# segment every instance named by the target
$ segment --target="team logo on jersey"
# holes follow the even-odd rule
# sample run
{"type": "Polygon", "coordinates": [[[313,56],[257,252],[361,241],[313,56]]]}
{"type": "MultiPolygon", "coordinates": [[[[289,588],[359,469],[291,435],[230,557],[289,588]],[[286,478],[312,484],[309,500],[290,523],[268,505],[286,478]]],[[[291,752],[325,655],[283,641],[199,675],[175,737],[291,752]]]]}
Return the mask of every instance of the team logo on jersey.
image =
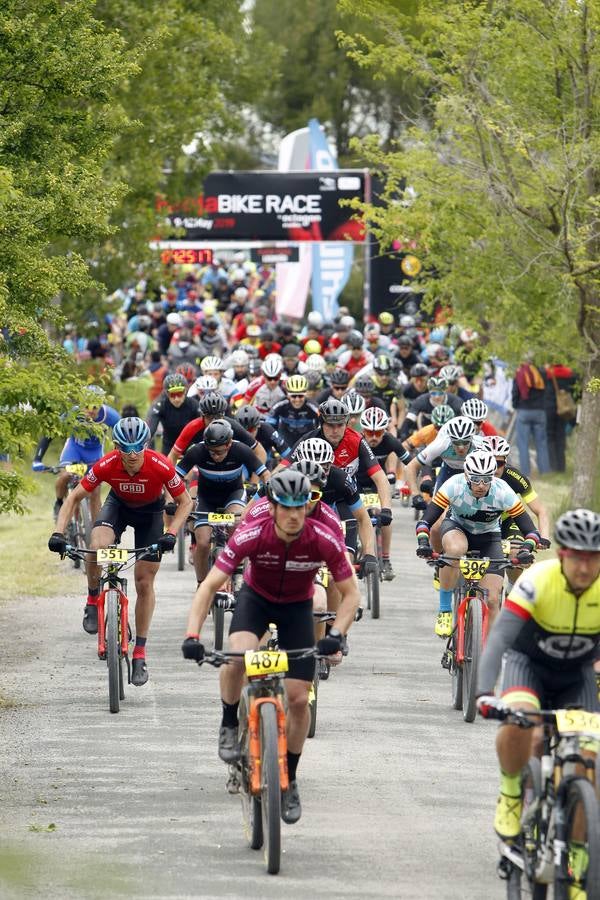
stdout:
{"type": "Polygon", "coordinates": [[[590,653],[596,645],[596,641],[586,636],[580,635],[550,635],[545,638],[538,641],[539,648],[548,656],[558,659],[580,657],[590,653]]]}
{"type": "Polygon", "coordinates": [[[94,469],[90,469],[87,474],[87,479],[90,483],[94,483],[98,480],[93,470],[94,469]]]}
{"type": "Polygon", "coordinates": [[[124,482],[119,482],[119,488],[120,492],[125,493],[136,494],[140,494],[145,492],[145,485],[140,483],[124,482]]]}
{"type": "Polygon", "coordinates": [[[169,488],[174,488],[178,487],[181,483],[181,480],[179,476],[180,475],[176,475],[168,481],[167,486],[169,488]]]}

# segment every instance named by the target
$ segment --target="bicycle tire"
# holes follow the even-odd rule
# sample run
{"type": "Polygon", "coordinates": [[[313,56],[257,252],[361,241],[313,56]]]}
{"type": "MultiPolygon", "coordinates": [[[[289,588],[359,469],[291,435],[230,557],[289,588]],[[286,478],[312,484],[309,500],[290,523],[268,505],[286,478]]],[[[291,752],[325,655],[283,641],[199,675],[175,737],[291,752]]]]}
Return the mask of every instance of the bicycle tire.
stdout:
{"type": "Polygon", "coordinates": [[[309,728],[307,734],[307,738],[314,738],[316,731],[318,697],[319,676],[318,667],[317,664],[315,667],[315,672],[309,693],[309,728]]]}
{"type": "MultiPolygon", "coordinates": [[[[78,530],[75,518],[73,516],[67,525],[65,533],[66,540],[71,546],[78,547],[79,545],[78,530]]],[[[72,564],[75,569],[80,569],[82,565],[82,561],[80,557],[72,557],[72,564]]]]}
{"type": "Polygon", "coordinates": [[[177,565],[178,571],[183,571],[185,567],[185,560],[186,546],[185,542],[186,530],[183,525],[179,530],[177,536],[177,565]]]}
{"type": "Polygon", "coordinates": [[[120,679],[121,661],[119,634],[118,611],[118,591],[109,589],[106,594],[105,602],[106,616],[106,639],[107,661],[109,693],[109,707],[111,713],[118,713],[120,708],[120,679]]]}
{"type": "Polygon", "coordinates": [[[263,847],[263,837],[262,814],[260,798],[248,794],[248,783],[249,779],[248,766],[248,733],[247,728],[248,710],[245,691],[243,689],[238,710],[239,722],[238,736],[241,750],[240,764],[241,768],[241,786],[240,793],[242,804],[242,812],[245,832],[250,848],[257,851],[263,847]]]}
{"type": "Polygon", "coordinates": [[[463,666],[463,717],[466,722],[472,723],[476,715],[477,672],[482,651],[482,601],[477,597],[472,597],[469,603],[466,615],[465,630],[465,656],[463,666]]]}
{"type": "Polygon", "coordinates": [[[80,501],[80,510],[84,541],[86,549],[90,547],[92,530],[93,526],[89,501],[86,497],[80,501]]]}
{"type": "Polygon", "coordinates": [[[281,794],[278,749],[277,711],[274,702],[261,704],[260,711],[261,765],[261,805],[265,863],[269,874],[277,874],[280,868],[281,846],[281,794]]]}
{"type": "Polygon", "coordinates": [[[213,612],[214,638],[214,650],[223,650],[224,634],[225,611],[218,607],[216,607],[213,602],[212,614],[213,612]]]}
{"type": "Polygon", "coordinates": [[[453,633],[451,638],[450,647],[453,660],[450,672],[451,678],[451,685],[452,707],[456,710],[461,710],[463,702],[463,667],[456,664],[457,641],[457,632],[456,628],[457,620],[457,611],[462,597],[460,589],[456,589],[453,594],[452,608],[453,618],[453,633]]]}
{"type": "MultiPolygon", "coordinates": [[[[586,900],[600,900],[600,818],[595,790],[587,779],[578,777],[571,780],[567,788],[565,802],[565,809],[567,824],[567,847],[569,846],[571,830],[575,818],[577,818],[577,829],[579,833],[584,822],[586,841],[581,841],[581,833],[577,834],[577,844],[587,844],[587,867],[584,875],[579,880],[585,892],[586,900]]],[[[555,869],[554,900],[569,900],[569,881],[559,878],[561,872],[559,866],[555,869]]]]}
{"type": "Polygon", "coordinates": [[[380,619],[380,584],[378,571],[366,576],[367,584],[367,593],[370,594],[370,604],[371,618],[376,619],[380,619]]]}

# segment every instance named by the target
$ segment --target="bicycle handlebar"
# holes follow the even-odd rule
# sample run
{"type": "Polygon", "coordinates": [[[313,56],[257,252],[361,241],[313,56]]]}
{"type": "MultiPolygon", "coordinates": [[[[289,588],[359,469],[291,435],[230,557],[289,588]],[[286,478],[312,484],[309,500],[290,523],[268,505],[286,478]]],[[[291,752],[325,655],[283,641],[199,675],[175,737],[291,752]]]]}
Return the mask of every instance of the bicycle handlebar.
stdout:
{"type": "MultiPolygon", "coordinates": [[[[77,558],[84,559],[86,555],[97,555],[97,551],[83,548],[79,548],[73,545],[67,544],[65,554],[71,558],[77,558]]],[[[124,550],[129,556],[137,557],[145,553],[158,551],[158,544],[152,544],[144,547],[136,548],[114,548],[124,550]]],[[[121,562],[117,561],[107,561],[103,563],[99,563],[99,565],[114,565],[121,567],[127,564],[129,559],[121,562]]]]}
{"type": "MultiPolygon", "coordinates": [[[[204,654],[203,658],[197,662],[199,666],[207,663],[215,668],[231,662],[235,659],[244,659],[246,651],[213,651],[204,654]]],[[[328,659],[327,655],[319,654],[316,647],[312,647],[285,651],[289,659],[301,659],[313,657],[317,659],[328,659]]],[[[251,652],[261,652],[259,650],[251,652]]]]}
{"type": "Polygon", "coordinates": [[[494,719],[502,721],[508,721],[512,724],[516,725],[520,728],[527,729],[535,727],[543,723],[551,724],[555,724],[557,710],[543,710],[526,712],[522,710],[516,710],[504,705],[498,700],[498,705],[493,707],[489,704],[485,717],[489,719],[494,719]]]}
{"type": "Polygon", "coordinates": [[[450,566],[452,561],[459,561],[464,559],[481,562],[486,561],[497,566],[507,568],[521,568],[523,563],[515,558],[509,558],[503,557],[499,558],[495,558],[472,556],[452,556],[438,553],[433,551],[432,556],[426,559],[427,564],[431,566],[437,564],[450,566]]]}

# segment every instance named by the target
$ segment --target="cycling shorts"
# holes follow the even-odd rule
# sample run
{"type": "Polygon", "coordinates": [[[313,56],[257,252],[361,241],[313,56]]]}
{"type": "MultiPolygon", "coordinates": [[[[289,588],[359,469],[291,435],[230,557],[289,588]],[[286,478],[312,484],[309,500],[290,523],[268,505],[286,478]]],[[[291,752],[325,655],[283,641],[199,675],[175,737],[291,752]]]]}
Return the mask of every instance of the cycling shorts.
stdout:
{"type": "MultiPolygon", "coordinates": [[[[141,547],[156,543],[164,532],[163,517],[164,503],[162,499],[138,508],[129,507],[122,503],[111,491],[105,501],[95,522],[93,527],[104,526],[112,528],[115,533],[115,542],[119,543],[124,530],[128,527],[133,527],[135,535],[135,547],[141,547]]],[[[145,554],[138,559],[153,562],[160,562],[160,555],[158,551],[145,554]]]]}
{"type": "Polygon", "coordinates": [[[222,496],[216,497],[206,497],[198,490],[196,498],[196,504],[192,514],[194,521],[192,526],[194,529],[208,524],[207,514],[219,511],[226,511],[231,505],[245,505],[247,501],[246,493],[244,488],[240,488],[222,496]]]}
{"type": "MultiPolygon", "coordinates": [[[[315,643],[312,599],[290,603],[274,603],[263,597],[245,583],[237,595],[235,609],[233,613],[229,634],[246,631],[253,633],[259,640],[265,633],[270,623],[277,624],[279,643],[282,649],[289,650],[312,647],[315,643]]],[[[313,679],[315,668],[315,660],[313,656],[305,659],[290,659],[287,677],[309,682],[313,679]]]]}
{"type": "Polygon", "coordinates": [[[593,661],[571,670],[563,668],[559,670],[552,669],[534,661],[524,653],[511,649],[504,655],[501,679],[501,697],[508,706],[517,702],[530,702],[538,708],[551,709],[578,707],[594,712],[600,710],[593,661]]]}
{"type": "Polygon", "coordinates": [[[89,448],[78,444],[72,437],[67,439],[62,450],[59,462],[60,464],[79,463],[84,463],[90,466],[102,458],[103,452],[101,446],[89,448]]]}
{"type": "MultiPolygon", "coordinates": [[[[469,532],[458,523],[446,517],[442,523],[440,530],[440,536],[443,540],[443,536],[450,531],[457,530],[466,536],[468,543],[468,551],[479,551],[480,557],[488,557],[494,559],[504,559],[504,554],[500,532],[492,532],[477,534],[473,534],[469,532]]],[[[503,569],[496,564],[491,564],[487,570],[487,574],[503,575],[503,569]]]]}
{"type": "Polygon", "coordinates": [[[442,464],[438,471],[434,487],[434,493],[438,491],[445,482],[454,475],[461,474],[462,470],[460,469],[453,469],[444,462],[442,464]]]}

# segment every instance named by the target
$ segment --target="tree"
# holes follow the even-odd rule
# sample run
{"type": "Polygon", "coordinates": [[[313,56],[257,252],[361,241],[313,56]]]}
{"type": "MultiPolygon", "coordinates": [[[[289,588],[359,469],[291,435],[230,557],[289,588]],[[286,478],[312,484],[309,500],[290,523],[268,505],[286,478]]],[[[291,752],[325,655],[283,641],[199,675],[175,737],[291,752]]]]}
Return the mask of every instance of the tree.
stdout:
{"type": "Polygon", "coordinates": [[[450,304],[458,321],[476,325],[499,352],[515,362],[527,348],[548,362],[571,361],[584,376],[577,440],[572,503],[590,505],[597,477],[600,416],[600,394],[591,387],[600,374],[600,173],[598,167],[600,136],[597,126],[600,104],[597,87],[600,70],[600,7],[584,0],[499,0],[495,2],[424,0],[407,17],[392,0],[342,0],[339,5],[378,23],[388,38],[377,47],[356,33],[342,39],[355,63],[376,74],[399,70],[419,71],[426,86],[432,114],[431,124],[421,128],[406,120],[401,139],[391,153],[382,152],[374,135],[360,149],[386,176],[388,204],[383,210],[367,209],[366,214],[382,241],[417,235],[422,249],[440,277],[423,285],[429,297],[450,304]],[[405,180],[417,194],[393,203],[405,180]]]}

